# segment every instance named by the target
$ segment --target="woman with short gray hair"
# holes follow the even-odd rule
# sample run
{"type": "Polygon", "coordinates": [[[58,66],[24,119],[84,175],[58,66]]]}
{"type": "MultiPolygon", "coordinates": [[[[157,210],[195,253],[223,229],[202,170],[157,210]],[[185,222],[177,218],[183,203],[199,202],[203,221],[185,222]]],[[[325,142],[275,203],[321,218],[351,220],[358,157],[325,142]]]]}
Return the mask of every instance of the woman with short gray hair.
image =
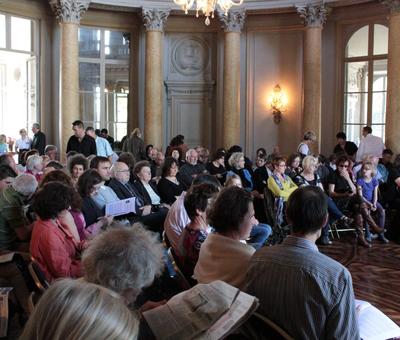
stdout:
{"type": "Polygon", "coordinates": [[[29,174],[22,174],[18,176],[17,176],[14,181],[12,185],[13,189],[17,192],[26,197],[28,197],[32,195],[36,190],[38,186],[38,183],[36,179],[33,175],[29,174]]]}
{"type": "Polygon", "coordinates": [[[119,227],[110,229],[95,237],[83,254],[82,261],[85,273],[85,279],[89,282],[96,283],[112,290],[124,297],[127,304],[134,303],[143,288],[151,285],[156,277],[160,275],[164,267],[163,260],[163,249],[161,243],[157,240],[157,235],[144,229],[139,224],[135,224],[130,228],[119,227]]]}
{"type": "Polygon", "coordinates": [[[43,165],[42,158],[38,155],[32,155],[27,158],[26,165],[26,173],[35,176],[36,179],[39,183],[41,179],[43,174],[42,175],[43,165]]]}

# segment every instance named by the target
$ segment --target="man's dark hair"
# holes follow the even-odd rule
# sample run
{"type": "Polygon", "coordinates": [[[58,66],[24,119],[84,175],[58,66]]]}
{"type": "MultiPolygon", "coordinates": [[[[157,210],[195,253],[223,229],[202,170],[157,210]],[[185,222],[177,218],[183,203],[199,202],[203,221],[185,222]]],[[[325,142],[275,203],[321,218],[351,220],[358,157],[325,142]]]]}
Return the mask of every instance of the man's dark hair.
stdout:
{"type": "Polygon", "coordinates": [[[215,176],[207,174],[201,174],[194,178],[194,179],[192,183],[192,186],[199,185],[205,183],[212,185],[213,185],[219,189],[221,188],[221,185],[217,178],[215,176]]]}
{"type": "Polygon", "coordinates": [[[86,128],[85,130],[86,134],[88,131],[94,131],[96,130],[92,127],[90,126],[86,128]]]}
{"type": "Polygon", "coordinates": [[[17,173],[8,165],[1,165],[0,168],[0,180],[6,179],[6,178],[10,177],[14,178],[17,177],[17,173]]]}
{"type": "Polygon", "coordinates": [[[249,203],[253,202],[253,199],[250,193],[241,188],[233,186],[222,189],[212,207],[208,215],[208,218],[212,227],[218,232],[235,231],[239,231],[241,224],[243,221],[245,216],[249,209],[249,203]]]}
{"type": "Polygon", "coordinates": [[[237,152],[243,152],[243,150],[241,146],[238,145],[234,145],[230,147],[228,151],[229,155],[230,154],[237,152]]]}
{"type": "Polygon", "coordinates": [[[179,164],[177,160],[172,157],[166,157],[164,163],[163,162],[162,173],[162,177],[164,177],[169,176],[170,170],[173,164],[177,164],[176,165],[179,169],[179,164]]]}
{"type": "Polygon", "coordinates": [[[78,187],[78,191],[82,198],[87,197],[89,197],[92,192],[94,186],[102,182],[103,182],[103,180],[99,173],[94,169],[91,169],[87,170],[79,177],[77,185],[78,187]]]}
{"type": "Polygon", "coordinates": [[[341,139],[346,140],[346,138],[347,138],[345,133],[342,131],[340,133],[339,131],[336,135],[336,139],[341,139]]]}
{"type": "Polygon", "coordinates": [[[107,157],[101,156],[95,156],[90,162],[90,166],[88,166],[92,169],[97,169],[100,163],[104,163],[106,162],[111,163],[109,159],[107,157]]]}
{"type": "Polygon", "coordinates": [[[349,162],[349,157],[346,155],[340,155],[342,156],[338,156],[336,160],[336,163],[334,164],[338,165],[341,164],[345,162],[349,162]]]}
{"type": "Polygon", "coordinates": [[[387,154],[393,156],[394,153],[393,152],[391,149],[384,149],[383,151],[383,155],[387,154]]]}
{"type": "Polygon", "coordinates": [[[184,202],[184,206],[187,213],[190,219],[193,220],[197,215],[196,209],[204,212],[207,208],[208,204],[208,200],[214,196],[219,190],[213,185],[206,184],[202,184],[190,188],[185,196],[184,202]]]}
{"type": "Polygon", "coordinates": [[[292,224],[292,231],[307,234],[314,233],[323,227],[328,213],[328,208],[326,195],[319,187],[313,186],[305,186],[297,189],[291,194],[287,203],[286,211],[287,219],[292,224]]]}
{"type": "Polygon", "coordinates": [[[106,128],[102,128],[104,129],[101,129],[101,133],[108,134],[108,130],[106,128]]]}
{"type": "Polygon", "coordinates": [[[73,127],[77,126],[81,128],[84,128],[84,125],[82,121],[80,120],[75,120],[72,124],[72,126],[75,126],[73,127]]]}
{"type": "Polygon", "coordinates": [[[95,129],[95,134],[100,137],[101,133],[100,129],[95,129]]]}
{"type": "Polygon", "coordinates": [[[363,126],[363,131],[367,132],[368,134],[372,134],[372,128],[369,126],[365,126],[364,128],[363,126]]]}
{"type": "Polygon", "coordinates": [[[57,170],[60,170],[64,168],[64,167],[60,162],[56,161],[51,161],[44,167],[47,168],[52,167],[57,170]]]}
{"type": "Polygon", "coordinates": [[[43,220],[48,220],[54,218],[58,216],[60,212],[69,208],[71,204],[73,198],[74,192],[73,188],[64,184],[60,182],[51,182],[46,184],[34,195],[33,202],[33,211],[43,220]]]}

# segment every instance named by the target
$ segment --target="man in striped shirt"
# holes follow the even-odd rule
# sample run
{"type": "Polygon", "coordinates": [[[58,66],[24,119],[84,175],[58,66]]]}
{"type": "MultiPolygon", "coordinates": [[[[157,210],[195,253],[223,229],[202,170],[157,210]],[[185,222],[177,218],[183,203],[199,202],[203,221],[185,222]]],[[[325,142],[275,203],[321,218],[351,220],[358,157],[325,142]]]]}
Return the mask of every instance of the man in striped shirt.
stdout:
{"type": "Polygon", "coordinates": [[[360,339],[357,321],[351,275],[347,269],[339,263],[319,252],[315,242],[321,236],[321,229],[326,223],[328,217],[326,195],[317,187],[308,186],[297,189],[290,197],[287,206],[287,217],[292,225],[292,234],[285,239],[281,245],[270,247],[265,247],[255,253],[252,258],[247,277],[247,292],[258,297],[260,301],[258,312],[264,315],[280,326],[295,339],[360,339]]]}

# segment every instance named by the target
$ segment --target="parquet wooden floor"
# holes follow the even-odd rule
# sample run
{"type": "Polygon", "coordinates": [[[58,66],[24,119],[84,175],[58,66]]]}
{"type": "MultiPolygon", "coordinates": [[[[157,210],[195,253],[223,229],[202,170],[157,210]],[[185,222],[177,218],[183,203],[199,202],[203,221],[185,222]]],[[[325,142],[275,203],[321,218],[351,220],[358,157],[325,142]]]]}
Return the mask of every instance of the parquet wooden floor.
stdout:
{"type": "Polygon", "coordinates": [[[353,281],[353,285],[356,298],[367,301],[374,305],[387,315],[400,326],[400,245],[392,242],[388,244],[382,244],[378,241],[373,241],[373,246],[369,249],[360,246],[355,243],[355,238],[352,233],[341,234],[341,240],[335,239],[333,245],[327,246],[319,246],[320,251],[338,261],[347,267],[351,273],[353,281]]]}

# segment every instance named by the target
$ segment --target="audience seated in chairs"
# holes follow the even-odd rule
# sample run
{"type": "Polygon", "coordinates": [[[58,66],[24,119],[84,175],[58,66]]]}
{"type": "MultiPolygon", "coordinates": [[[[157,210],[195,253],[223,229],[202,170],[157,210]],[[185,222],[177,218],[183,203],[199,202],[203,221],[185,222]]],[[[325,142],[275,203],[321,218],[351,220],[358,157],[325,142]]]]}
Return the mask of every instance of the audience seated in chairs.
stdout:
{"type": "Polygon", "coordinates": [[[163,248],[155,234],[142,228],[138,223],[129,228],[117,226],[104,232],[93,239],[83,254],[82,260],[85,274],[85,279],[89,282],[96,283],[117,293],[123,297],[126,304],[134,304],[142,289],[151,285],[156,277],[162,273],[163,267],[163,248]]]}
{"type": "Polygon", "coordinates": [[[265,247],[255,253],[251,260],[247,278],[247,292],[258,297],[260,304],[258,313],[264,315],[285,330],[295,339],[360,339],[351,276],[346,268],[334,260],[320,253],[314,242],[320,237],[321,229],[326,223],[328,219],[327,202],[325,193],[319,188],[314,186],[306,186],[298,189],[290,196],[287,206],[287,217],[292,226],[293,233],[284,240],[282,244],[271,247],[265,247]]]}
{"type": "Polygon", "coordinates": [[[34,176],[27,174],[21,174],[15,178],[12,186],[0,190],[0,250],[19,251],[28,252],[29,248],[29,243],[32,227],[25,213],[25,206],[37,188],[38,184],[34,176]]]}
{"type": "Polygon", "coordinates": [[[139,326],[138,317],[127,308],[119,295],[110,290],[95,284],[79,280],[64,279],[53,284],[40,299],[33,312],[20,338],[24,340],[66,340],[70,339],[79,340],[94,339],[98,340],[119,339],[137,339],[139,326]]]}
{"type": "Polygon", "coordinates": [[[64,277],[79,277],[82,275],[80,258],[80,254],[82,250],[82,243],[76,239],[72,228],[75,228],[75,233],[77,234],[76,226],[74,224],[73,218],[68,211],[74,196],[74,190],[63,183],[57,182],[52,182],[45,185],[35,193],[33,200],[33,209],[38,218],[34,224],[30,246],[30,252],[33,258],[38,262],[48,281],[52,281],[57,278],[64,277]]]}
{"type": "Polygon", "coordinates": [[[164,162],[162,170],[162,175],[157,185],[157,188],[162,201],[169,205],[173,204],[185,189],[181,182],[177,178],[177,174],[179,170],[179,161],[171,157],[167,157],[164,162]]]}
{"type": "Polygon", "coordinates": [[[186,153],[186,162],[180,169],[178,175],[178,179],[184,186],[187,190],[191,185],[193,180],[199,175],[206,172],[205,165],[198,162],[198,152],[194,149],[189,149],[186,153]]]}
{"type": "Polygon", "coordinates": [[[221,280],[239,288],[244,286],[247,269],[255,249],[241,241],[249,238],[252,227],[258,223],[254,216],[253,199],[251,194],[240,188],[236,187],[229,187],[222,190],[219,194],[208,215],[209,222],[216,231],[208,235],[201,247],[198,261],[194,271],[194,277],[200,283],[209,283],[216,280],[221,280]]]}
{"type": "Polygon", "coordinates": [[[84,155],[80,154],[76,154],[67,159],[67,168],[69,172],[74,183],[77,184],[79,178],[88,168],[88,161],[86,157],[84,155]]]}

